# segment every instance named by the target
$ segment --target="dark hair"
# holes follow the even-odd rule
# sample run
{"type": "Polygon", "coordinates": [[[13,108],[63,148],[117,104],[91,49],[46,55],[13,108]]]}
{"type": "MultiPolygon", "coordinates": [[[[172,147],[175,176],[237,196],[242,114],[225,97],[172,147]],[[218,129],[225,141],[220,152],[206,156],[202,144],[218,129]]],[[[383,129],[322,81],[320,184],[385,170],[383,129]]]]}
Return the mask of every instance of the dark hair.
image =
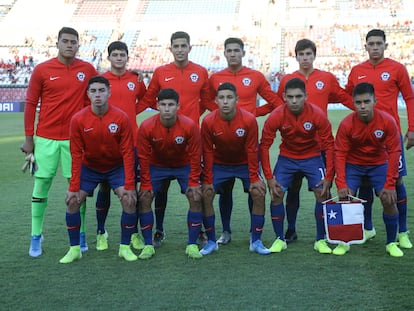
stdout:
{"type": "Polygon", "coordinates": [[[306,87],[304,81],[298,78],[292,78],[286,82],[284,90],[285,92],[289,89],[295,89],[297,88],[301,89],[305,94],[306,92],[306,87]]]}
{"type": "Polygon", "coordinates": [[[237,94],[237,90],[235,86],[231,83],[229,82],[225,82],[221,84],[220,84],[217,90],[217,92],[221,91],[222,90],[228,90],[232,91],[235,95],[237,94]]]}
{"type": "Polygon", "coordinates": [[[58,41],[62,35],[63,34],[68,34],[75,35],[79,41],[79,35],[77,31],[73,28],[69,27],[62,27],[59,32],[58,35],[58,41]]]}
{"type": "Polygon", "coordinates": [[[375,97],[375,92],[374,87],[371,83],[365,82],[363,82],[358,84],[354,87],[352,95],[353,95],[354,98],[356,95],[367,94],[374,95],[375,97]]]}
{"type": "Polygon", "coordinates": [[[117,50],[126,51],[127,56],[128,54],[128,47],[126,43],[119,41],[115,41],[111,43],[110,43],[107,49],[108,51],[108,56],[110,56],[112,52],[112,51],[117,50]]]}
{"type": "Polygon", "coordinates": [[[375,36],[382,37],[384,41],[385,43],[386,41],[386,36],[384,31],[380,29],[373,29],[369,31],[366,36],[366,42],[371,36],[375,36]]]}
{"type": "Polygon", "coordinates": [[[187,43],[190,44],[190,37],[188,33],[183,31],[178,31],[172,34],[170,39],[170,43],[173,44],[173,40],[177,39],[182,38],[186,39],[187,43]]]}
{"type": "Polygon", "coordinates": [[[231,38],[227,38],[224,43],[224,47],[225,49],[228,44],[232,44],[234,43],[240,45],[241,49],[244,50],[244,44],[242,40],[240,38],[230,37],[231,38]]]}
{"type": "Polygon", "coordinates": [[[88,84],[88,88],[89,90],[89,86],[94,83],[101,83],[105,84],[105,85],[109,90],[110,88],[110,84],[108,80],[105,77],[101,76],[93,76],[93,77],[89,79],[88,84]]]}
{"type": "Polygon", "coordinates": [[[312,49],[313,52],[316,57],[316,49],[317,51],[316,45],[314,42],[308,39],[302,39],[298,41],[297,42],[295,48],[295,54],[297,57],[298,53],[298,52],[302,51],[308,48],[312,49]]]}
{"type": "Polygon", "coordinates": [[[158,92],[157,100],[159,101],[167,99],[171,99],[175,100],[178,104],[179,100],[179,95],[174,89],[170,88],[164,88],[166,89],[161,89],[159,93],[158,92]]]}

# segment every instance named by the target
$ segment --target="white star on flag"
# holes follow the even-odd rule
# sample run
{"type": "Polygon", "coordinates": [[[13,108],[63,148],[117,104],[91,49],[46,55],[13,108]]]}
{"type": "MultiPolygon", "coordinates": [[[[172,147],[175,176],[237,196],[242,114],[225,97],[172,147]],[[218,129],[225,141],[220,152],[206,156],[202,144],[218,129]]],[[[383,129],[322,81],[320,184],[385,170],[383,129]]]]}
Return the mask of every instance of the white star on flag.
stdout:
{"type": "Polygon", "coordinates": [[[329,215],[329,219],[335,218],[336,220],[336,216],[337,212],[334,212],[331,208],[331,211],[327,214],[329,215]]]}

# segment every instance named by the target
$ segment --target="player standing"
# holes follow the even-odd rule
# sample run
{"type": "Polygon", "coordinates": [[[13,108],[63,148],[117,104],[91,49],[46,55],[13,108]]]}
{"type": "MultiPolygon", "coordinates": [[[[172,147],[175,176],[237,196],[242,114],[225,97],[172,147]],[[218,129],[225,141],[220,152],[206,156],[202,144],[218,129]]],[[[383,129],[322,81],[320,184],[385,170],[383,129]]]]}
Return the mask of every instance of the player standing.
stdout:
{"type": "MultiPolygon", "coordinates": [[[[142,102],[145,107],[151,107],[156,109],[157,101],[157,96],[161,89],[170,88],[174,89],[179,95],[180,99],[180,108],[178,113],[186,116],[190,118],[197,124],[199,124],[200,112],[200,106],[205,106],[209,99],[208,71],[203,67],[194,63],[189,60],[189,54],[191,51],[190,37],[188,33],[181,31],[171,34],[170,45],[170,50],[174,58],[173,62],[155,69],[146,94],[142,102]]],[[[154,235],[154,245],[157,247],[161,245],[161,241],[165,238],[165,234],[163,225],[166,206],[167,204],[167,194],[169,186],[169,181],[166,181],[161,190],[157,194],[155,198],[155,206],[156,228],[154,235]]]]}
{"type": "MultiPolygon", "coordinates": [[[[126,113],[130,120],[131,125],[133,129],[134,144],[137,144],[137,135],[138,127],[136,119],[136,114],[142,109],[140,100],[144,97],[146,90],[145,83],[137,80],[137,75],[127,70],[128,54],[128,47],[124,42],[118,41],[114,41],[108,45],[108,59],[111,65],[110,70],[101,75],[110,81],[111,95],[109,99],[111,105],[118,107],[126,113]]],[[[96,206],[97,226],[97,242],[96,246],[97,250],[104,250],[108,248],[107,239],[108,235],[105,229],[105,223],[110,205],[110,189],[109,185],[101,184],[97,196],[96,206]]],[[[142,249],[144,245],[141,237],[137,232],[132,234],[131,242],[134,249],[142,249]]]]}
{"type": "MultiPolygon", "coordinates": [[[[91,64],[76,58],[79,47],[79,34],[74,28],[64,27],[59,31],[57,44],[58,56],[40,64],[35,67],[28,86],[24,116],[24,123],[26,139],[21,148],[26,154],[34,153],[38,169],[35,173],[34,186],[32,196],[32,235],[29,253],[33,258],[42,255],[43,222],[48,201],[49,191],[60,161],[62,169],[62,175],[69,180],[71,173],[71,160],[69,148],[69,128],[71,117],[89,103],[86,94],[88,80],[98,73],[91,64]],[[36,111],[39,101],[41,105],[35,132],[36,111]]],[[[86,203],[84,201],[81,207],[82,226],[81,231],[81,243],[82,251],[87,251],[87,247],[84,229],[84,219],[86,203]]]]}
{"type": "Polygon", "coordinates": [[[334,175],[334,140],[330,123],[322,110],[306,101],[306,93],[305,84],[300,78],[294,78],[285,83],[284,99],[286,104],[275,109],[265,121],[260,142],[260,153],[263,170],[271,196],[271,217],[276,239],[270,249],[273,252],[280,252],[287,248],[283,230],[285,209],[283,202],[284,193],[292,184],[297,174],[302,174],[308,179],[308,188],[314,192],[316,200],[314,212],[316,223],[316,240],[313,248],[320,253],[332,253],[332,249],[326,244],[322,202],[328,198],[334,175]],[[278,130],[282,139],[278,160],[272,174],[270,163],[269,150],[274,141],[278,130]],[[325,150],[326,158],[326,167],[321,155],[321,150],[325,150]]]}
{"type": "MultiPolygon", "coordinates": [[[[385,31],[378,29],[372,29],[367,33],[366,38],[365,50],[368,52],[369,59],[366,61],[353,67],[349,75],[346,90],[351,95],[356,84],[363,82],[368,82],[373,84],[377,101],[376,108],[385,111],[392,115],[395,119],[401,135],[402,150],[399,168],[399,176],[396,187],[397,197],[397,206],[399,214],[399,231],[398,238],[400,247],[405,248],[412,248],[412,244],[409,238],[407,224],[407,194],[403,179],[407,174],[403,145],[404,145],[398,111],[398,97],[400,92],[403,97],[406,105],[408,120],[408,129],[404,139],[407,141],[406,147],[408,151],[414,144],[414,94],[407,70],[404,65],[383,55],[387,47],[385,31]]],[[[365,233],[367,239],[373,238],[376,234],[372,221],[372,188],[365,186],[360,189],[359,196],[367,200],[371,204],[365,205],[364,219],[365,233]]]]}
{"type": "MultiPolygon", "coordinates": [[[[299,65],[299,69],[291,74],[287,74],[281,79],[278,91],[278,95],[282,98],[286,82],[293,78],[299,78],[305,82],[308,102],[315,105],[324,111],[327,116],[328,103],[341,103],[350,109],[354,109],[351,96],[342,89],[338,82],[336,77],[332,73],[314,68],[313,64],[315,60],[317,49],[315,43],[308,39],[302,39],[296,42],[295,51],[296,59],[299,65]]],[[[286,242],[289,243],[297,239],[296,226],[296,219],[299,207],[299,194],[303,177],[298,175],[293,182],[292,187],[288,189],[286,200],[286,216],[288,223],[288,227],[285,236],[286,242]]]]}
{"type": "MultiPolygon", "coordinates": [[[[207,108],[212,111],[218,107],[214,102],[214,98],[217,93],[220,84],[227,82],[231,83],[237,88],[238,100],[237,107],[245,110],[256,116],[261,116],[266,114],[278,106],[283,104],[281,99],[271,88],[269,83],[264,75],[259,71],[243,66],[242,60],[245,55],[244,44],[241,39],[229,37],[224,41],[224,55],[227,61],[227,68],[212,74],[209,80],[210,88],[210,95],[212,100],[207,108]],[[267,101],[266,105],[257,108],[256,104],[258,95],[267,101]]],[[[221,236],[217,242],[221,244],[228,244],[231,240],[231,216],[233,205],[233,198],[232,193],[234,185],[235,179],[233,177],[221,185],[219,204],[223,231],[221,236]]],[[[249,208],[252,209],[252,201],[249,193],[249,208]]]]}

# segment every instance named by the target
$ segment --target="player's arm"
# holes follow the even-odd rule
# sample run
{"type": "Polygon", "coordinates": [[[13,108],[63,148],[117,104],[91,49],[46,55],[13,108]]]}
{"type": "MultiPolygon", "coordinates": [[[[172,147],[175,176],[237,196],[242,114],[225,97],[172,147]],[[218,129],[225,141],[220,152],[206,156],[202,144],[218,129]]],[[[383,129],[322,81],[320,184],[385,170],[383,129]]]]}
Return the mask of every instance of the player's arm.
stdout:
{"type": "Polygon", "coordinates": [[[408,129],[405,135],[404,140],[406,143],[406,148],[407,150],[414,146],[414,92],[406,67],[402,66],[399,72],[398,81],[398,86],[401,93],[406,104],[407,115],[408,119],[408,129]]]}
{"type": "Polygon", "coordinates": [[[150,166],[151,148],[150,135],[147,130],[147,126],[150,125],[144,121],[144,123],[139,127],[138,134],[137,154],[138,156],[140,167],[140,191],[148,191],[152,190],[149,167],[150,166]]]}
{"type": "Polygon", "coordinates": [[[132,127],[128,118],[126,116],[121,119],[121,132],[120,149],[123,159],[125,178],[124,186],[126,191],[131,190],[136,191],[135,182],[135,165],[134,144],[132,132],[132,127]]]}

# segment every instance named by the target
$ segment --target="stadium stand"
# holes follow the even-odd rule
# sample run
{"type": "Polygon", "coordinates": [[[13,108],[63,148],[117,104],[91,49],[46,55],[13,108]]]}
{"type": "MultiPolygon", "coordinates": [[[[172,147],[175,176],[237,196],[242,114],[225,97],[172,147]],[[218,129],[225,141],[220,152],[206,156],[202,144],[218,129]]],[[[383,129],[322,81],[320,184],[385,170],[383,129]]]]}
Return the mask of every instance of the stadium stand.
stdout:
{"type": "Polygon", "coordinates": [[[246,44],[245,65],[260,70],[266,74],[271,82],[277,85],[277,77],[297,68],[293,50],[296,40],[306,37],[315,41],[318,48],[316,66],[334,73],[343,85],[350,67],[367,57],[363,47],[365,33],[369,28],[382,27],[388,34],[388,55],[404,63],[414,78],[414,28],[412,14],[414,7],[413,1],[393,0],[261,0],[254,1],[246,0],[46,0],[0,0],[0,97],[0,101],[24,101],[25,88],[35,65],[55,55],[56,33],[63,26],[73,26],[81,33],[80,57],[94,64],[98,70],[105,71],[108,67],[106,48],[111,41],[120,39],[128,44],[130,51],[129,68],[140,69],[150,74],[156,67],[172,60],[169,50],[169,37],[173,31],[182,30],[190,32],[193,48],[189,58],[214,72],[227,66],[223,53],[223,40],[230,36],[241,37],[246,44]]]}

